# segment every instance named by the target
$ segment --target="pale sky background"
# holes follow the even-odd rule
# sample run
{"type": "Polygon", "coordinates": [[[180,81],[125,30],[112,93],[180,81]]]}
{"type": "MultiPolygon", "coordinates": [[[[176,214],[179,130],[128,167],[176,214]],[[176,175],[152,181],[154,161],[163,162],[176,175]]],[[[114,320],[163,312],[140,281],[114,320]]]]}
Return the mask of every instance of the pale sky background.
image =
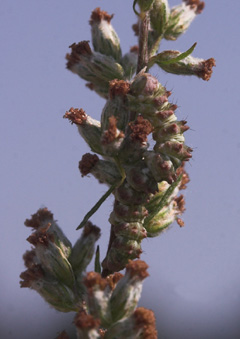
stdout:
{"type": "MultiPolygon", "coordinates": [[[[0,323],[0,337],[4,339],[12,338],[29,339],[53,339],[63,328],[73,333],[72,321],[74,314],[61,314],[50,308],[35,291],[19,288],[19,274],[24,270],[22,255],[31,245],[25,241],[31,231],[23,225],[24,221],[40,207],[47,206],[52,212],[67,236],[73,243],[81,233],[75,230],[82,217],[106,190],[105,186],[99,185],[94,178],[81,178],[78,169],[78,162],[89,149],[77,133],[77,129],[61,117],[69,107],[79,107],[98,120],[105,101],[86,88],[83,80],[65,69],[65,54],[69,51],[68,46],[74,42],[91,39],[88,21],[92,10],[99,6],[110,13],[116,13],[112,22],[121,39],[123,53],[137,42],[130,26],[136,21],[132,8],[132,0],[115,1],[111,0],[47,0],[0,0],[0,35],[1,39],[0,70],[1,121],[0,127],[1,171],[1,208],[0,323]]],[[[187,118],[191,130],[186,133],[186,143],[194,149],[193,158],[187,167],[191,180],[186,193],[187,209],[183,217],[186,225],[182,230],[176,223],[163,236],[142,241],[143,254],[141,258],[149,264],[150,277],[145,280],[140,305],[153,309],[157,319],[159,338],[170,339],[240,339],[240,206],[239,202],[240,138],[239,126],[240,82],[239,62],[240,4],[239,0],[208,0],[204,11],[193,23],[187,33],[175,42],[163,42],[161,49],[187,50],[194,42],[199,42],[192,55],[203,58],[215,57],[217,65],[211,80],[206,82],[194,77],[183,77],[167,74],[155,67],[151,72],[173,93],[170,99],[180,105],[176,113],[180,120],[187,118]]],[[[106,251],[109,232],[108,216],[112,208],[112,200],[108,199],[92,219],[102,230],[102,237],[99,241],[102,259],[106,251]]],[[[170,1],[171,6],[181,1],[170,1]]]]}

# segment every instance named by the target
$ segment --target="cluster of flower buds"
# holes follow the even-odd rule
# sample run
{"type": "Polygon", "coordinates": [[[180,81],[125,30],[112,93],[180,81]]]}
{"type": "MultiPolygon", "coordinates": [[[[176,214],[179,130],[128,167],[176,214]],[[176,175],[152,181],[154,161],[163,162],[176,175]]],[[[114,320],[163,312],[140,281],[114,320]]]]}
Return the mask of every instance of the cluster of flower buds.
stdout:
{"type": "Polygon", "coordinates": [[[91,260],[94,253],[95,243],[100,235],[100,229],[88,222],[85,227],[81,236],[73,247],[53,218],[53,214],[46,208],[38,210],[31,218],[25,221],[26,226],[33,228],[34,232],[27,239],[29,243],[33,245],[33,248],[25,253],[23,257],[27,270],[21,273],[20,277],[22,280],[20,283],[21,287],[28,287],[36,291],[53,307],[61,312],[78,311],[83,299],[84,287],[82,280],[87,266],[91,260]]]}
{"type": "Polygon", "coordinates": [[[118,271],[124,268],[129,259],[139,258],[141,252],[141,241],[148,236],[156,236],[169,226],[175,219],[180,220],[179,216],[184,210],[184,199],[177,196],[179,191],[187,181],[183,174],[182,164],[191,158],[191,149],[185,145],[183,133],[187,130],[186,121],[178,121],[175,114],[177,106],[168,102],[169,92],[151,75],[142,71],[136,75],[132,81],[116,80],[111,81],[109,87],[109,97],[103,109],[100,122],[95,122],[93,128],[92,119],[80,110],[71,108],[64,116],[77,125],[80,133],[95,152],[98,146],[98,152],[104,159],[100,159],[96,154],[86,153],[78,165],[82,175],[92,174],[101,182],[114,187],[113,192],[115,199],[113,210],[109,219],[112,226],[112,241],[107,255],[102,264],[104,272],[111,272],[118,271]],[[148,136],[151,132],[155,144],[153,149],[149,149],[148,136]]]}
{"type": "Polygon", "coordinates": [[[149,338],[153,339],[157,338],[157,334],[155,324],[155,318],[153,312],[147,309],[141,307],[137,308],[142,289],[142,282],[148,275],[147,270],[148,266],[144,261],[139,260],[129,262],[126,267],[126,272],[124,276],[120,273],[116,273],[103,279],[97,272],[88,272],[84,280],[84,284],[86,288],[86,310],[80,310],[75,317],[75,323],[77,330],[77,338],[103,338],[107,339],[114,338],[149,338]]]}

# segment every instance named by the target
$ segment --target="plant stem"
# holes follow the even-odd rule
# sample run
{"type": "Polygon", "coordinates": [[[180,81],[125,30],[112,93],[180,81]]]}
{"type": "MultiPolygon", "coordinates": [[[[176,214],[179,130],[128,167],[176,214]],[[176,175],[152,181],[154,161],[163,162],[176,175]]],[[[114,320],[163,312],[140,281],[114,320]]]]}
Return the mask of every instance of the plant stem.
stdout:
{"type": "Polygon", "coordinates": [[[149,12],[145,12],[143,17],[141,19],[140,24],[139,43],[139,49],[138,60],[137,73],[141,71],[148,63],[148,57],[149,59],[148,52],[148,39],[149,19],[149,12]]]}

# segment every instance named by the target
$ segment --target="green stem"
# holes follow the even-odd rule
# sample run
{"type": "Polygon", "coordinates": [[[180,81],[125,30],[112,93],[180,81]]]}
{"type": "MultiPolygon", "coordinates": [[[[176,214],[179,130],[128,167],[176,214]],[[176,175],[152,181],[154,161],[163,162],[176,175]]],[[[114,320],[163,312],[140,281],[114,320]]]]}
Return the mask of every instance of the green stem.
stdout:
{"type": "Polygon", "coordinates": [[[149,57],[148,54],[148,38],[149,18],[149,12],[145,12],[143,17],[141,18],[140,16],[140,25],[139,44],[139,51],[138,60],[137,73],[141,71],[146,65],[147,67],[149,57]]]}

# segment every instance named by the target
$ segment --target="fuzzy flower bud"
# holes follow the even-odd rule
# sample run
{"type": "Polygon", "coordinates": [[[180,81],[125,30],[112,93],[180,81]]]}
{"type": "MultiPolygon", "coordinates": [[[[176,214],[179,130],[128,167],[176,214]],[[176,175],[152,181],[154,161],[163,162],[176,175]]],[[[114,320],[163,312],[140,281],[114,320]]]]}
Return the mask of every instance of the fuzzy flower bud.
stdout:
{"type": "Polygon", "coordinates": [[[70,243],[53,219],[53,215],[45,208],[43,209],[39,209],[37,213],[34,214],[30,220],[25,220],[25,225],[32,227],[36,230],[27,239],[31,244],[35,246],[35,253],[37,258],[40,263],[43,270],[54,277],[58,280],[70,287],[72,287],[75,280],[71,265],[68,260],[68,256],[70,255],[71,249],[70,243]]]}
{"type": "Polygon", "coordinates": [[[169,0],[155,0],[153,4],[153,6],[150,12],[150,16],[151,24],[152,28],[157,32],[158,36],[160,36],[164,33],[168,20],[170,12],[168,1],[169,0]]]}
{"type": "Polygon", "coordinates": [[[104,55],[97,52],[92,52],[90,47],[88,41],[82,41],[77,44],[75,43],[70,46],[72,50],[71,54],[66,54],[67,64],[67,68],[78,75],[85,80],[89,82],[94,90],[96,89],[97,93],[102,95],[105,99],[108,94],[109,85],[109,81],[116,79],[124,79],[124,71],[121,65],[114,60],[111,56],[104,55]]]}
{"type": "Polygon", "coordinates": [[[32,289],[39,293],[50,305],[59,311],[64,312],[76,311],[76,305],[77,301],[73,292],[65,285],[58,281],[53,277],[45,270],[42,267],[39,260],[36,255],[36,250],[27,251],[23,257],[25,262],[25,265],[28,269],[20,274],[21,279],[20,284],[21,287],[27,287],[32,289]]]}
{"type": "Polygon", "coordinates": [[[90,262],[94,253],[95,246],[95,242],[99,239],[100,235],[100,229],[92,224],[89,220],[85,226],[82,234],[73,247],[72,250],[71,254],[69,258],[69,262],[71,263],[73,269],[76,276],[80,276],[90,262]]]}
{"type": "Polygon", "coordinates": [[[87,290],[86,297],[86,302],[89,313],[94,316],[94,318],[101,320],[101,325],[106,328],[111,324],[111,314],[109,306],[109,299],[111,291],[107,280],[101,277],[100,273],[93,272],[89,272],[84,279],[84,284],[87,290]]]}
{"type": "Polygon", "coordinates": [[[167,27],[164,34],[164,38],[168,40],[176,40],[181,34],[185,33],[194,19],[195,19],[196,15],[201,13],[204,7],[204,2],[197,0],[183,0],[183,3],[179,5],[172,8],[170,14],[167,27]]]}
{"type": "Polygon", "coordinates": [[[127,53],[122,57],[121,62],[125,72],[125,78],[130,80],[136,72],[137,67],[138,57],[139,48],[138,46],[134,46],[129,50],[131,51],[127,53]]]}
{"type": "Polygon", "coordinates": [[[90,174],[91,174],[96,178],[98,179],[100,183],[105,183],[109,185],[110,186],[114,184],[115,184],[121,180],[121,176],[117,167],[114,162],[105,160],[101,160],[95,155],[88,153],[87,153],[83,155],[82,159],[79,163],[79,169],[83,177],[84,176],[90,174]]]}
{"type": "Polygon", "coordinates": [[[100,122],[92,118],[88,115],[87,115],[83,109],[77,109],[71,108],[67,111],[63,117],[69,119],[69,120],[73,125],[73,123],[77,125],[79,133],[90,147],[92,151],[97,152],[95,153],[101,154],[103,153],[100,140],[101,138],[101,131],[100,122]]]}
{"type": "Polygon", "coordinates": [[[129,116],[129,111],[126,106],[127,100],[126,96],[129,91],[129,83],[125,81],[115,79],[109,83],[109,98],[106,103],[103,109],[101,117],[101,126],[103,135],[109,128],[109,118],[114,117],[116,118],[116,126],[118,130],[124,132],[128,122],[129,116]]]}
{"type": "Polygon", "coordinates": [[[108,14],[107,12],[103,11],[102,12],[100,8],[96,8],[92,13],[90,20],[92,39],[93,46],[95,51],[108,56],[112,56],[118,62],[121,58],[121,51],[120,42],[117,34],[111,24],[111,20],[113,16],[108,14]]]}
{"type": "Polygon", "coordinates": [[[108,122],[108,127],[104,132],[103,130],[102,138],[101,143],[102,141],[102,146],[104,153],[104,154],[113,156],[117,154],[118,153],[122,143],[124,139],[124,132],[118,129],[117,126],[117,120],[115,116],[111,116],[108,118],[109,124],[108,122]]]}
{"type": "Polygon", "coordinates": [[[77,338],[80,339],[100,339],[101,337],[98,331],[99,326],[100,324],[100,320],[96,319],[91,315],[88,314],[84,311],[79,311],[76,316],[74,322],[75,325],[77,329],[77,338]]]}
{"type": "Polygon", "coordinates": [[[111,327],[107,332],[104,337],[106,339],[117,338],[146,339],[157,339],[156,322],[154,314],[151,310],[146,309],[142,307],[138,307],[135,311],[129,318],[121,320],[111,327]]]}
{"type": "Polygon", "coordinates": [[[140,260],[130,261],[126,266],[126,272],[124,277],[119,281],[114,290],[110,299],[110,305],[112,317],[113,322],[115,322],[130,315],[136,307],[138,302],[141,295],[142,287],[142,281],[149,275],[147,271],[148,266],[145,262],[140,260]]]}
{"type": "Polygon", "coordinates": [[[168,50],[170,51],[165,51],[159,54],[158,54],[156,62],[165,72],[181,75],[194,75],[202,79],[207,81],[211,78],[213,66],[217,66],[213,57],[207,60],[192,57],[190,55],[180,61],[167,63],[172,59],[176,58],[182,53],[178,51],[168,50]]]}

